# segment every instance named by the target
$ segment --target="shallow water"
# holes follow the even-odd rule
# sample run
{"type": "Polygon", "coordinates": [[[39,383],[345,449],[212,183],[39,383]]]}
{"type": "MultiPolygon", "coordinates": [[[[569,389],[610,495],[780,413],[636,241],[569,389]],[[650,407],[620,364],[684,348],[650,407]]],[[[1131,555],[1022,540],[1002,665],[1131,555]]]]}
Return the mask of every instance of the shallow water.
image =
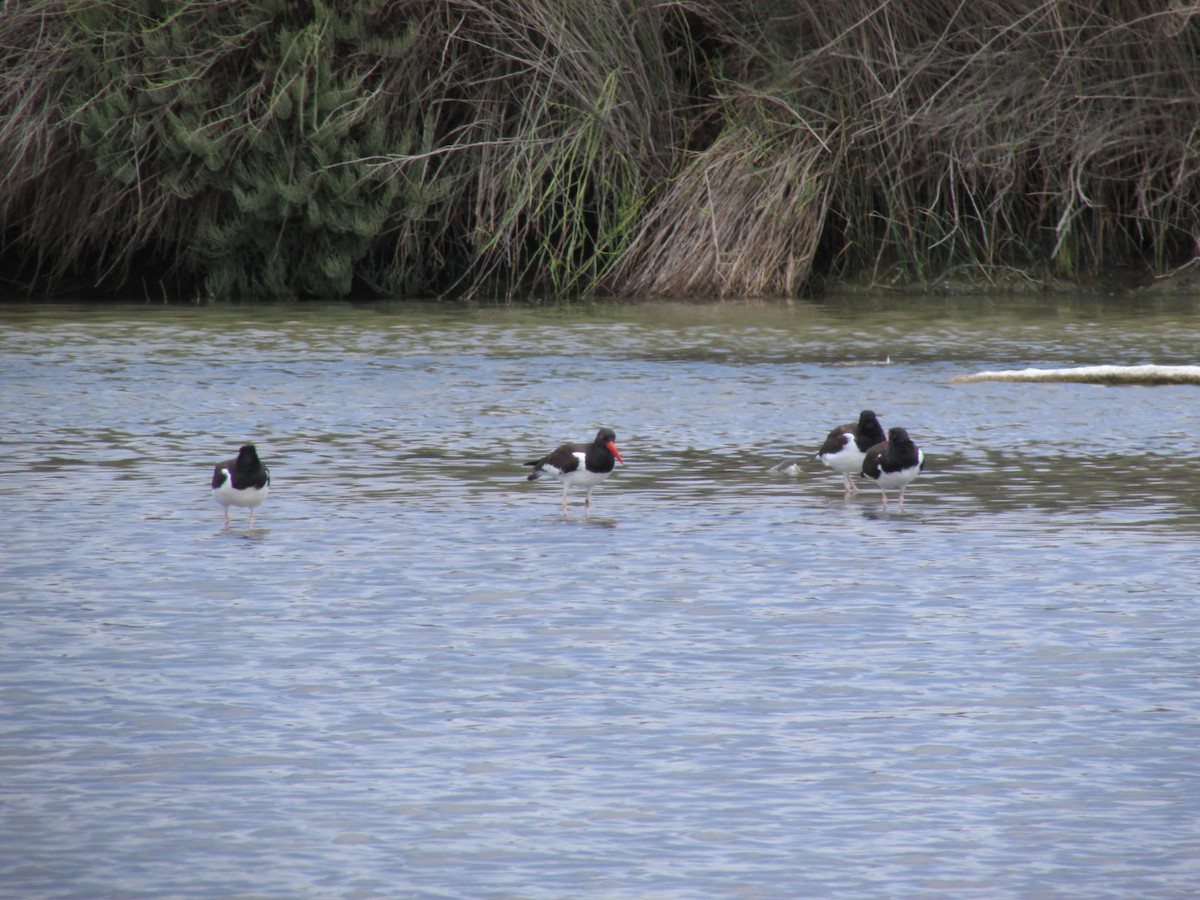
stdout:
{"type": "Polygon", "coordinates": [[[0,307],[0,465],[2,616],[0,667],[0,890],[14,896],[861,897],[1187,896],[1200,891],[1200,692],[1197,681],[1200,484],[1197,474],[1198,388],[947,382],[951,376],[989,368],[1126,363],[1194,364],[1200,356],[1200,308],[1191,300],[1133,307],[1097,300],[671,304],[533,309],[387,305],[223,309],[0,307]],[[901,511],[870,487],[845,501],[838,477],[810,459],[826,432],[867,406],[909,430],[928,458],[901,511]],[[527,482],[522,464],[565,440],[588,440],[600,424],[614,427],[626,464],[595,492],[590,519],[576,497],[564,520],[554,484],[527,482]],[[252,532],[239,509],[228,533],[207,488],[212,466],[252,438],[272,470],[272,490],[252,532]],[[785,459],[799,462],[793,476],[769,471],[785,459]]]}

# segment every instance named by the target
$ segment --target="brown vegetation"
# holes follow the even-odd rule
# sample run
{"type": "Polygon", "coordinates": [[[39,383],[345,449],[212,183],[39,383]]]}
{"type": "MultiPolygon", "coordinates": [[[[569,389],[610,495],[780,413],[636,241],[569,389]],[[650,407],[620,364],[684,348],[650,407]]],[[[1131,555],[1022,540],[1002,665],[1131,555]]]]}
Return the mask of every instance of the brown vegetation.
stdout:
{"type": "Polygon", "coordinates": [[[307,0],[79,3],[45,0],[6,6],[0,30],[0,251],[9,278],[43,288],[69,275],[106,289],[187,291],[197,296],[342,296],[357,289],[397,295],[482,291],[551,293],[796,294],[817,277],[920,285],[963,268],[985,280],[1007,271],[1079,275],[1122,264],[1162,274],[1197,257],[1200,221],[1200,6],[1181,1],[1152,13],[1131,0],[1090,3],[1019,0],[825,3],[577,0],[307,0]]]}

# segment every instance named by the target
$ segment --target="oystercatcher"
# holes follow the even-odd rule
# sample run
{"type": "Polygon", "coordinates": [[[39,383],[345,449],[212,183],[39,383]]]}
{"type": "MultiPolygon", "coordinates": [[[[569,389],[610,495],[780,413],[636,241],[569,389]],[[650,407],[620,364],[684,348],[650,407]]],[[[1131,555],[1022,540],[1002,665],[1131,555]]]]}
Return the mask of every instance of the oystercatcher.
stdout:
{"type": "Polygon", "coordinates": [[[899,507],[903,509],[904,490],[923,470],[924,454],[913,442],[904,427],[889,428],[887,440],[871,448],[867,453],[863,465],[862,474],[876,482],[880,488],[884,507],[888,505],[887,490],[899,489],[899,507]]]}
{"type": "Polygon", "coordinates": [[[241,447],[236,458],[224,461],[215,467],[212,482],[213,498],[224,507],[225,515],[224,525],[227,530],[229,523],[229,508],[231,504],[250,508],[249,526],[253,529],[255,508],[266,499],[269,492],[270,477],[268,468],[261,462],[254,445],[248,444],[241,447]]]}
{"type": "Polygon", "coordinates": [[[535,480],[544,475],[550,475],[563,484],[562,508],[565,515],[567,511],[567,494],[570,489],[585,489],[585,514],[590,512],[590,496],[592,489],[607,477],[613,470],[617,461],[624,462],[615,444],[616,436],[610,428],[601,428],[592,443],[564,444],[540,459],[524,463],[535,468],[527,480],[535,480]]]}
{"type": "Polygon", "coordinates": [[[833,429],[816,455],[823,464],[843,474],[846,496],[859,490],[851,477],[862,473],[864,460],[869,449],[887,439],[874,411],[862,410],[857,424],[846,424],[833,429]]]}

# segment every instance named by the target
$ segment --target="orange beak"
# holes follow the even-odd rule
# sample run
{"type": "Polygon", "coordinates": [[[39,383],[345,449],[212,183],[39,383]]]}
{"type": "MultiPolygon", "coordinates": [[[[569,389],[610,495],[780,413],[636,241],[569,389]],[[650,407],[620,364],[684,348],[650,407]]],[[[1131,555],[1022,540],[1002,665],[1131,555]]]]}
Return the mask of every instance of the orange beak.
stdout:
{"type": "Polygon", "coordinates": [[[614,442],[610,440],[607,444],[607,447],[617,460],[622,463],[624,462],[614,442]]]}

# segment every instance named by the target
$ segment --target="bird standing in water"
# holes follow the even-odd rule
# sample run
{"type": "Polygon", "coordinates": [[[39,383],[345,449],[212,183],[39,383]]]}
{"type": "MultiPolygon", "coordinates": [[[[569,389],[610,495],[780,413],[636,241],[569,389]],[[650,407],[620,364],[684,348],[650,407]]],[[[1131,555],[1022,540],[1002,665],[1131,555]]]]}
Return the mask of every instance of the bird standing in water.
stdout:
{"type": "Polygon", "coordinates": [[[240,448],[237,457],[220,463],[215,467],[212,482],[213,498],[225,508],[224,529],[229,527],[229,505],[248,507],[250,511],[249,528],[254,528],[254,511],[266,498],[269,492],[270,477],[268,468],[261,461],[253,444],[247,444],[240,448]]]}
{"type": "Polygon", "coordinates": [[[886,438],[882,427],[873,410],[863,410],[857,423],[839,426],[831,431],[816,456],[823,464],[843,474],[846,496],[858,492],[852,476],[862,474],[863,466],[868,450],[878,444],[885,442],[886,438]]]}
{"type": "Polygon", "coordinates": [[[904,490],[923,470],[924,454],[913,442],[904,428],[896,427],[889,429],[886,441],[871,448],[866,455],[861,473],[876,482],[880,486],[883,505],[888,506],[887,490],[899,489],[899,507],[903,510],[904,490]]]}
{"type": "Polygon", "coordinates": [[[535,468],[527,480],[535,480],[544,475],[551,475],[563,485],[562,506],[563,514],[567,514],[567,492],[573,489],[585,490],[585,514],[590,514],[590,497],[592,489],[606,478],[613,471],[616,462],[624,462],[615,444],[616,435],[610,428],[601,428],[592,443],[563,444],[542,458],[524,464],[535,468]]]}

